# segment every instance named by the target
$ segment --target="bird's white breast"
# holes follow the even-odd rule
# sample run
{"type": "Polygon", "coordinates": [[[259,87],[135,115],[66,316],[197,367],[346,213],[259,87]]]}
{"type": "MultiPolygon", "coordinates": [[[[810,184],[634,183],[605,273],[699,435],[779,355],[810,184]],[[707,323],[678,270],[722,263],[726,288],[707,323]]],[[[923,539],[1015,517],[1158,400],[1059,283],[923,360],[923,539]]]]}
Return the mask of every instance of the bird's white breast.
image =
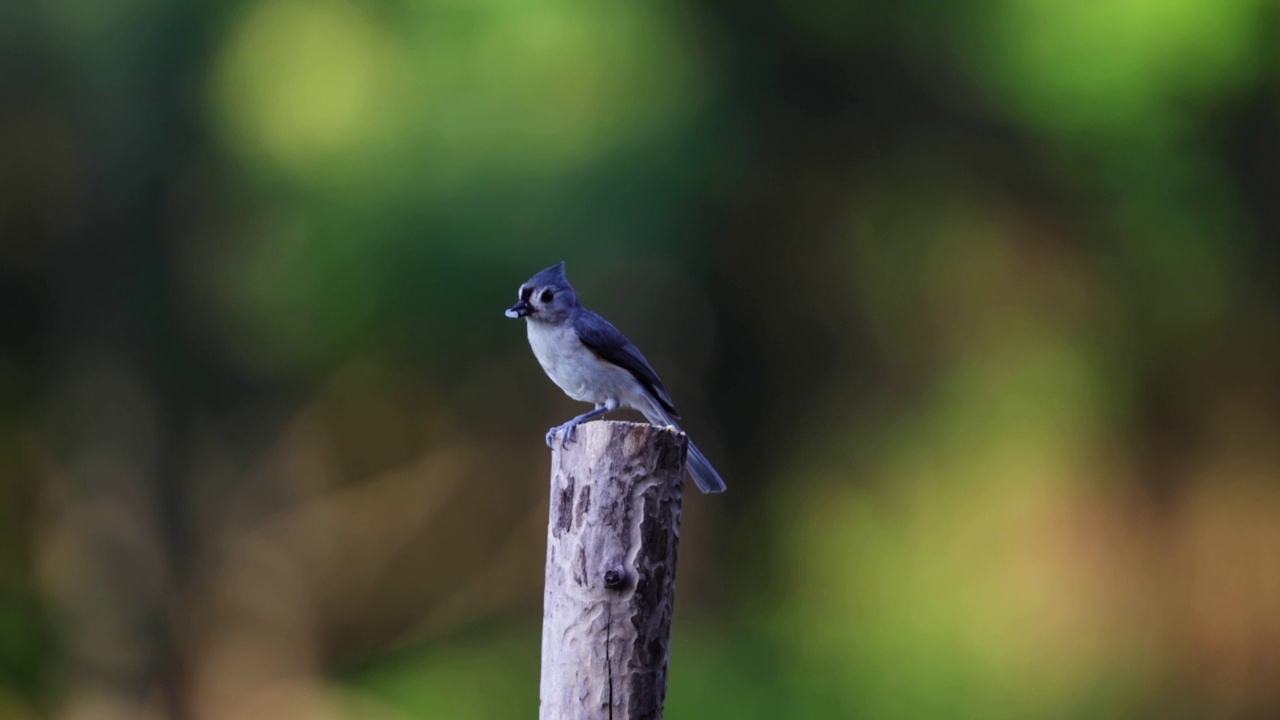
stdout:
{"type": "Polygon", "coordinates": [[[576,333],[568,323],[552,324],[535,321],[526,321],[528,337],[534,355],[550,379],[570,397],[576,400],[601,404],[612,398],[629,407],[629,400],[639,385],[628,371],[601,359],[581,342],[576,333]]]}

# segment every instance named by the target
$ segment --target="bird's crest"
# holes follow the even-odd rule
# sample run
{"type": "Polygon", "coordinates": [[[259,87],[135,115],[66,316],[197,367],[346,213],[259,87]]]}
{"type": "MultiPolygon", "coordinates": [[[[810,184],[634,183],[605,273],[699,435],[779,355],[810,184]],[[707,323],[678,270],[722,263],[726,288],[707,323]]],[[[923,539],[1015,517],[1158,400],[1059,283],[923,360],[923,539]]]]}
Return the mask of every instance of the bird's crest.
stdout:
{"type": "Polygon", "coordinates": [[[565,261],[561,262],[545,269],[536,274],[530,281],[530,285],[539,286],[569,287],[565,271],[565,261]]]}

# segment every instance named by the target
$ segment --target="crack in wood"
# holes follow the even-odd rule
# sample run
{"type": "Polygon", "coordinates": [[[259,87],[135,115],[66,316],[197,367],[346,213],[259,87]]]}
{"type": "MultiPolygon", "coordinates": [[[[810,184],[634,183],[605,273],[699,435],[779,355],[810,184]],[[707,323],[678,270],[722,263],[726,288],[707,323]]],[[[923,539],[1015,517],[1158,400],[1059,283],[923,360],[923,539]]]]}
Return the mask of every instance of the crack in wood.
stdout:
{"type": "Polygon", "coordinates": [[[605,656],[606,664],[606,672],[608,679],[608,697],[609,719],[613,720],[614,700],[613,673],[613,668],[611,660],[611,650],[610,646],[611,642],[612,618],[612,602],[607,605],[608,610],[606,628],[605,656]]]}

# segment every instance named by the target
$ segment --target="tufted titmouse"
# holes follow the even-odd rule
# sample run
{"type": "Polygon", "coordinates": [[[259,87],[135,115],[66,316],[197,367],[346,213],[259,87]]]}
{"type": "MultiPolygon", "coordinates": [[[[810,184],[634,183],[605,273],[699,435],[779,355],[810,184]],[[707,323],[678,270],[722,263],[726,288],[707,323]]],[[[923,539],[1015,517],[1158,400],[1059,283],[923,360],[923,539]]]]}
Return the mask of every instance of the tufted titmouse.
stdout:
{"type": "MultiPolygon", "coordinates": [[[[580,305],[577,293],[568,282],[562,262],[536,274],[519,288],[519,301],[505,312],[507,318],[526,318],[528,338],[534,354],[547,375],[572,399],[596,404],[594,409],[548,431],[545,442],[551,447],[557,433],[563,433],[562,446],[573,441],[576,427],[583,422],[622,408],[638,410],[652,424],[680,428],[671,397],[654,370],[635,345],[604,318],[580,305]]],[[[719,493],[727,489],[724,481],[697,447],[690,441],[688,448],[688,468],[698,487],[705,493],[719,493]]]]}

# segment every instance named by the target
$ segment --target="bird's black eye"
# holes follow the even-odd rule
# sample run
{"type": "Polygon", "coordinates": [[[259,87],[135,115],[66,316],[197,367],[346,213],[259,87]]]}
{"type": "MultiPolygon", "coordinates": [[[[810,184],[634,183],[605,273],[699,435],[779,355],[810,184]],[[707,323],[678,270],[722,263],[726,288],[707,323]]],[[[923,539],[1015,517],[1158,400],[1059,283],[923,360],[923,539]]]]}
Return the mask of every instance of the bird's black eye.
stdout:
{"type": "Polygon", "coordinates": [[[543,291],[540,296],[540,301],[545,304],[549,303],[553,300],[554,296],[554,292],[549,289],[543,291]]]}

